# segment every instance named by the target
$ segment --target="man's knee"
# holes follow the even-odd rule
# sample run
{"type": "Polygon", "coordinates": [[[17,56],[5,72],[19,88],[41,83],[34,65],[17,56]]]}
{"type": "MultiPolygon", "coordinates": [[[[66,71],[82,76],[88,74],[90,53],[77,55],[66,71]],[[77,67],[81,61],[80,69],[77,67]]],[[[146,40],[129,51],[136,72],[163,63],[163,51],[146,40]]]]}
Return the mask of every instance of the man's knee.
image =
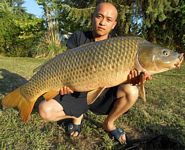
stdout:
{"type": "Polygon", "coordinates": [[[123,97],[125,97],[127,100],[132,101],[136,101],[139,95],[139,92],[137,87],[135,86],[130,85],[132,84],[123,84],[118,87],[117,96],[118,98],[123,97]]]}
{"type": "Polygon", "coordinates": [[[42,119],[44,119],[46,121],[51,121],[52,113],[51,115],[51,110],[50,105],[49,107],[46,103],[48,102],[41,102],[39,106],[39,113],[42,119]]]}

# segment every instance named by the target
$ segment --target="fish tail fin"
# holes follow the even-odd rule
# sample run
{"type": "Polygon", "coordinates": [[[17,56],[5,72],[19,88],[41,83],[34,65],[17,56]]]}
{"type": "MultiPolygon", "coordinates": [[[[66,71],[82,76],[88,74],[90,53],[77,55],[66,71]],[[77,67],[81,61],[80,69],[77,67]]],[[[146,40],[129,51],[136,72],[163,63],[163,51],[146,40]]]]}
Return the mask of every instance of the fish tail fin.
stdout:
{"type": "Polygon", "coordinates": [[[34,100],[28,101],[30,100],[28,100],[23,96],[22,96],[20,92],[20,88],[17,88],[17,89],[5,96],[2,102],[3,108],[5,108],[18,107],[19,111],[20,111],[20,115],[23,121],[25,122],[27,121],[32,110],[35,102],[34,100]]]}

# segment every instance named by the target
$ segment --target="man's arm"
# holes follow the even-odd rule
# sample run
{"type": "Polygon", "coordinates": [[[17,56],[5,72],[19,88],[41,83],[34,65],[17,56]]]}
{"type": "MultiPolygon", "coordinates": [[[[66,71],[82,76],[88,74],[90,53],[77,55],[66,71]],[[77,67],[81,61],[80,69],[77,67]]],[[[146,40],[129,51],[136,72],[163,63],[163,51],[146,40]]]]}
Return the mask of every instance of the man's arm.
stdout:
{"type": "Polygon", "coordinates": [[[141,75],[142,77],[142,79],[145,81],[150,80],[153,78],[145,72],[142,73],[144,74],[139,73],[138,70],[134,69],[133,70],[132,69],[127,77],[127,82],[133,85],[135,85],[140,84],[141,80],[141,75]]]}
{"type": "Polygon", "coordinates": [[[67,45],[66,43],[67,49],[77,48],[76,47],[80,46],[80,42],[79,42],[81,34],[81,31],[77,31],[73,33],[67,41],[67,45]]]}
{"type": "MultiPolygon", "coordinates": [[[[132,69],[128,75],[127,80],[128,82],[126,83],[129,83],[133,85],[141,84],[140,83],[140,76],[139,72],[135,69],[133,69],[133,71],[132,69]]],[[[65,86],[62,88],[61,88],[60,93],[61,95],[70,94],[74,92],[69,88],[70,87],[65,86]]],[[[144,72],[144,79],[145,81],[153,79],[150,77],[152,76],[150,76],[144,72]]]]}

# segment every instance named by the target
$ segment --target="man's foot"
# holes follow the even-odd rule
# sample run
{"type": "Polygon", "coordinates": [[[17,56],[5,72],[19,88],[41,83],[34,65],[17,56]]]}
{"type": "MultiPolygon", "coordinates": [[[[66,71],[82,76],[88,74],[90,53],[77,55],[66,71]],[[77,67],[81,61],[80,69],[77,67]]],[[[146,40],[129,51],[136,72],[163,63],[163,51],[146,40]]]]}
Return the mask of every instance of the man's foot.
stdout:
{"type": "Polygon", "coordinates": [[[82,124],[83,114],[81,116],[77,118],[73,118],[73,123],[68,124],[68,128],[67,131],[70,136],[75,137],[79,136],[79,135],[81,132],[81,128],[82,124]]]}
{"type": "Polygon", "coordinates": [[[111,138],[112,138],[117,141],[121,144],[126,144],[126,135],[124,131],[124,130],[121,129],[121,128],[117,128],[114,130],[109,132],[111,138]]]}
{"type": "Polygon", "coordinates": [[[79,124],[75,124],[71,123],[69,124],[68,125],[68,131],[67,131],[69,135],[75,137],[79,136],[79,135],[81,132],[81,126],[83,125],[79,124]]]}
{"type": "Polygon", "coordinates": [[[105,131],[108,132],[110,137],[117,141],[121,144],[126,144],[126,136],[125,132],[121,129],[120,128],[116,128],[116,126],[114,125],[115,124],[109,121],[108,122],[106,118],[103,125],[105,131]]]}

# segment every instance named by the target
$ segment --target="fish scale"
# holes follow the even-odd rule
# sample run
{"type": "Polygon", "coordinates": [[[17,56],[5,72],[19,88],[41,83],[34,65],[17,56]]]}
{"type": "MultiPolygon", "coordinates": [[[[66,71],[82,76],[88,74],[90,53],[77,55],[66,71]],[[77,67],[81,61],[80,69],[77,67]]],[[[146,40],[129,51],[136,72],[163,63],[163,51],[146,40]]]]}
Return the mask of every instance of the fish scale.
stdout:
{"type": "MultiPolygon", "coordinates": [[[[128,65],[127,68],[134,64],[129,65],[134,58],[136,51],[137,51],[136,46],[134,47],[138,41],[143,41],[139,38],[132,38],[128,39],[122,38],[115,38],[117,39],[112,38],[112,39],[99,42],[95,44],[93,43],[78,47],[72,53],[69,49],[67,53],[60,54],[47,64],[42,67],[37,74],[34,75],[32,79],[30,79],[29,83],[21,87],[21,92],[26,93],[25,97],[29,99],[36,95],[41,95],[39,93],[55,87],[59,88],[65,85],[69,85],[74,84],[70,87],[78,91],[82,89],[85,91],[92,90],[90,89],[86,89],[82,88],[83,84],[89,84],[88,81],[92,82],[88,79],[94,80],[93,82],[99,82],[94,85],[102,85],[101,80],[105,81],[101,77],[106,75],[110,71],[116,71],[121,69],[120,67],[124,64],[128,65]],[[41,81],[42,78],[45,81],[41,81]],[[97,81],[97,77],[99,78],[97,81]],[[126,58],[131,58],[129,59],[126,58]]],[[[89,87],[94,89],[97,87],[89,87]]]]}
{"type": "MultiPolygon", "coordinates": [[[[181,64],[183,59],[183,54],[179,54],[168,50],[169,56],[163,55],[167,50],[159,46],[153,44],[141,38],[137,37],[116,37],[118,38],[113,38],[102,41],[89,43],[67,51],[63,53],[58,55],[44,64],[40,69],[28,82],[6,96],[3,100],[3,106],[10,107],[18,107],[20,111],[22,119],[25,121],[27,120],[32,110],[34,104],[37,99],[42,95],[48,100],[54,97],[59,91],[61,87],[67,86],[74,91],[83,92],[88,92],[88,102],[90,97],[90,102],[92,102],[104,88],[111,87],[123,83],[127,81],[127,77],[130,71],[135,68],[139,71],[144,71],[150,74],[158,73],[172,69],[181,64]],[[94,90],[96,95],[91,94],[94,90]],[[154,58],[160,58],[155,61],[154,58]]],[[[144,92],[144,85],[142,89],[144,92]]]]}

